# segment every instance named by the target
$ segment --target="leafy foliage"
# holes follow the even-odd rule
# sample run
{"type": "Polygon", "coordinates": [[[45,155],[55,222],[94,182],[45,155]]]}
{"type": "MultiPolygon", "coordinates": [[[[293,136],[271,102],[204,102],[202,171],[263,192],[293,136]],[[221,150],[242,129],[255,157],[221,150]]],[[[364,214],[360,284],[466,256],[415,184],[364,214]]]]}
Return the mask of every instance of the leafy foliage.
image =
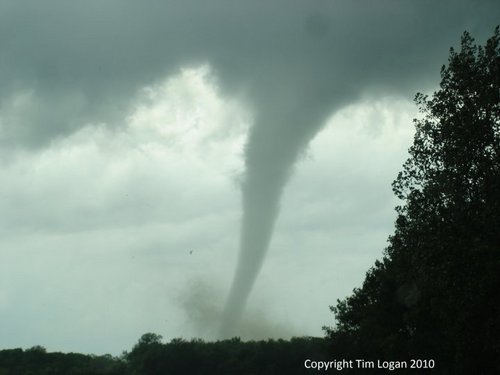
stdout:
{"type": "Polygon", "coordinates": [[[85,355],[77,353],[47,353],[44,347],[37,346],[26,350],[20,349],[9,349],[0,351],[0,375],[7,375],[21,374],[26,375],[34,374],[61,375],[116,375],[125,373],[126,367],[124,362],[109,355],[99,356],[89,355],[85,355]]]}
{"type": "Polygon", "coordinates": [[[282,340],[275,340],[243,342],[238,337],[233,339],[213,342],[205,342],[199,339],[188,341],[181,339],[175,339],[166,344],[150,343],[146,345],[140,344],[136,345],[131,352],[125,355],[131,374],[234,374],[302,374],[307,372],[303,364],[305,359],[310,358],[317,360],[326,359],[324,340],[319,338],[294,338],[288,341],[282,340]]]}
{"type": "Polygon", "coordinates": [[[398,217],[383,258],[370,269],[361,288],[355,289],[352,295],[331,308],[336,316],[336,328],[326,328],[333,350],[348,355],[363,355],[374,358],[404,359],[417,356],[437,359],[443,374],[489,373],[494,367],[500,374],[500,368],[495,359],[500,357],[500,311],[498,297],[500,286],[500,76],[499,27],[483,48],[474,44],[474,39],[466,32],[462,35],[460,51],[450,50],[448,65],[442,68],[440,89],[430,97],[417,93],[415,101],[423,115],[422,119],[415,120],[416,132],[409,157],[393,184],[394,193],[405,203],[397,208],[398,217]]]}
{"type": "Polygon", "coordinates": [[[153,333],[145,333],[129,353],[125,352],[121,359],[108,356],[93,356],[74,353],[47,353],[44,348],[38,347],[26,350],[18,349],[0,350],[0,375],[24,374],[77,375],[84,374],[88,375],[139,374],[143,375],[166,374],[193,374],[239,374],[301,374],[317,371],[304,369],[304,359],[326,360],[325,340],[321,338],[293,338],[289,340],[275,340],[243,342],[238,338],[214,342],[207,342],[197,339],[186,341],[182,339],[175,339],[165,344],[161,342],[161,336],[153,333]]]}

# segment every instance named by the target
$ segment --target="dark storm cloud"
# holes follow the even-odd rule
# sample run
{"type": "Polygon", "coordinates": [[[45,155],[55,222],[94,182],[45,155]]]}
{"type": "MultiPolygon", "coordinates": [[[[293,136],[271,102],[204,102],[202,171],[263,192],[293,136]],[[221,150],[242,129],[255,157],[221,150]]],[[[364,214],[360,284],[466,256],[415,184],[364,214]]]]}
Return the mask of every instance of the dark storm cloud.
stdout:
{"type": "Polygon", "coordinates": [[[0,9],[1,58],[0,63],[0,106],[2,145],[41,146],[58,136],[66,134],[89,122],[115,123],[124,116],[129,101],[139,87],[158,80],[185,65],[210,63],[224,93],[242,98],[254,111],[255,123],[250,132],[245,152],[245,178],[243,184],[243,216],[240,261],[228,304],[226,334],[230,334],[243,309],[270,242],[283,188],[299,155],[322,126],[329,115],[363,95],[395,95],[412,96],[416,91],[429,89],[436,80],[438,68],[445,60],[448,47],[456,44],[464,28],[481,38],[492,32],[500,7],[493,1],[315,1],[162,1],[105,1],[70,2],[62,1],[3,2],[0,9]]]}
{"type": "Polygon", "coordinates": [[[299,100],[302,106],[327,108],[333,103],[350,101],[360,90],[372,86],[381,86],[414,91],[413,83],[441,62],[449,45],[456,44],[457,35],[466,27],[473,31],[489,32],[494,22],[494,2],[478,2],[382,1],[378,2],[298,1],[251,2],[245,1],[148,1],[139,3],[130,1],[90,1],[86,2],[48,1],[6,2],[0,5],[0,36],[1,40],[0,79],[1,111],[7,111],[12,97],[28,91],[33,94],[31,102],[20,115],[3,120],[3,144],[43,144],[58,135],[72,131],[86,122],[119,119],[137,88],[165,76],[183,64],[211,63],[221,84],[230,90],[238,89],[246,92],[254,107],[259,108],[264,105],[296,107],[299,100]]]}

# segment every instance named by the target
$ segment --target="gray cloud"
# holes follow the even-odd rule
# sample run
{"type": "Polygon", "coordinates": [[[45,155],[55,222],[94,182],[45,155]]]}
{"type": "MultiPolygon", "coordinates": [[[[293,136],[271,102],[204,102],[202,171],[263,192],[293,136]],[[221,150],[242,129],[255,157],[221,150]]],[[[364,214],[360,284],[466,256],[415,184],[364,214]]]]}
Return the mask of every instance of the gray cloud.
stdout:
{"type": "Polygon", "coordinates": [[[256,2],[215,0],[201,3],[197,1],[146,1],[139,4],[131,1],[92,1],[76,4],[60,0],[42,2],[2,2],[0,20],[1,27],[0,94],[2,110],[6,110],[12,97],[27,92],[33,92],[35,99],[33,105],[16,118],[4,122],[3,145],[46,143],[58,135],[73,131],[86,122],[97,120],[112,123],[111,118],[119,118],[137,89],[174,71],[182,65],[209,62],[223,87],[233,94],[243,94],[263,116],[269,116],[266,106],[287,108],[315,108],[320,117],[342,103],[349,102],[363,90],[381,86],[413,95],[414,90],[435,81],[428,77],[443,61],[448,47],[457,42],[458,35],[466,28],[481,37],[490,32],[495,21],[497,7],[494,1],[455,1],[451,2],[411,1],[352,2],[342,1],[286,1],[256,2]]]}

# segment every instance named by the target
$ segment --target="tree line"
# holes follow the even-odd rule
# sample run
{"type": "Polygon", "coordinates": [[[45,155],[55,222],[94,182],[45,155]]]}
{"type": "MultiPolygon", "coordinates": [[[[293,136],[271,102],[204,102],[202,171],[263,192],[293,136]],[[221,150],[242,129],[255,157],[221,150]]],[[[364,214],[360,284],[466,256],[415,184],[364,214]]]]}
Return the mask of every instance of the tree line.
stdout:
{"type": "Polygon", "coordinates": [[[231,374],[237,375],[254,374],[300,374],[307,373],[304,364],[305,359],[328,360],[324,338],[311,337],[295,338],[288,340],[242,341],[238,338],[213,342],[208,342],[198,339],[188,341],[181,339],[174,339],[167,343],[161,343],[162,336],[152,333],[145,333],[129,352],[125,352],[119,357],[86,355],[75,353],[47,353],[41,346],[26,350],[18,349],[0,350],[0,375],[12,375],[16,374],[79,375],[158,374],[222,375],[231,374]]]}

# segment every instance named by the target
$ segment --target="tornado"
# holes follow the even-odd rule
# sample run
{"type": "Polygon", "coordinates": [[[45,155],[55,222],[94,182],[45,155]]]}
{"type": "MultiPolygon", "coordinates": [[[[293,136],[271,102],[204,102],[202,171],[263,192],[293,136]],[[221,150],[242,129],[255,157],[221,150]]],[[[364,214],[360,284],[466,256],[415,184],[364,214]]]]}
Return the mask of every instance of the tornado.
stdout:
{"type": "Polygon", "coordinates": [[[238,263],[224,311],[220,331],[220,339],[239,336],[238,325],[244,312],[247,300],[252,290],[270,245],[276,221],[279,213],[281,197],[285,187],[293,172],[295,163],[308,144],[325,123],[332,106],[322,106],[321,102],[313,103],[297,96],[289,102],[276,104],[272,107],[261,104],[255,125],[250,132],[245,151],[245,173],[242,185],[242,206],[243,212],[240,231],[238,263]]]}

